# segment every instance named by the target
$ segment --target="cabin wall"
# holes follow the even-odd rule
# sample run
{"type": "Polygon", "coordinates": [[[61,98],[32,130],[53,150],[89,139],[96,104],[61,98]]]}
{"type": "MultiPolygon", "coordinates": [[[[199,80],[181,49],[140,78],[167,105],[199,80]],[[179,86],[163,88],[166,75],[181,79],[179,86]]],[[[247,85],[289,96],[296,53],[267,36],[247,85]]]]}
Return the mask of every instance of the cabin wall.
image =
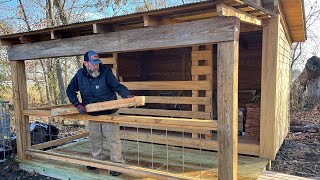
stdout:
{"type": "Polygon", "coordinates": [[[285,33],[280,21],[280,16],[278,15],[270,20],[268,25],[264,27],[263,38],[262,79],[261,112],[260,127],[261,131],[260,136],[260,156],[267,159],[274,160],[277,153],[288,132],[289,124],[290,96],[289,92],[290,86],[290,45],[286,38],[285,33]]]}
{"type": "Polygon", "coordinates": [[[278,49],[277,70],[278,77],[277,80],[276,112],[275,121],[275,131],[277,135],[275,141],[275,147],[274,152],[277,153],[280,147],[287,135],[289,130],[290,122],[290,90],[289,92],[290,86],[290,55],[291,47],[285,35],[283,26],[279,23],[279,38],[278,49]]]}

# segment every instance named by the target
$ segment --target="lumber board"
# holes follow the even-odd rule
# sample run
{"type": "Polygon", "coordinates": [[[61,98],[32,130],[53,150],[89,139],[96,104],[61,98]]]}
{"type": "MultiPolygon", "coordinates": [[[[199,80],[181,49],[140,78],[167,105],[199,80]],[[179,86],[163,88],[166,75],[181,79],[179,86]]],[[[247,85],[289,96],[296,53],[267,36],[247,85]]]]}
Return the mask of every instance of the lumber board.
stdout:
{"type": "Polygon", "coordinates": [[[103,65],[104,64],[116,64],[116,58],[112,57],[108,58],[100,58],[100,59],[103,65]]]}
{"type": "Polygon", "coordinates": [[[201,112],[197,111],[193,112],[194,111],[173,110],[154,109],[136,108],[122,108],[117,111],[118,113],[127,114],[143,115],[156,116],[175,117],[194,118],[205,119],[209,119],[211,118],[211,114],[207,112],[201,112]]]}
{"type": "Polygon", "coordinates": [[[162,25],[154,27],[149,27],[137,29],[127,30],[102,34],[97,34],[56,40],[37,42],[27,44],[13,45],[11,49],[8,52],[8,59],[12,60],[33,59],[53,57],[71,56],[83,54],[89,49],[95,49],[95,51],[99,53],[106,52],[113,52],[136,51],[156,49],[180,47],[186,47],[195,44],[203,44],[234,40],[234,28],[237,23],[237,19],[234,17],[215,17],[213,18],[167,25],[162,25]],[[108,42],[107,46],[103,45],[108,42]]]}
{"type": "Polygon", "coordinates": [[[122,84],[126,86],[128,89],[133,90],[210,90],[211,88],[210,84],[211,85],[209,81],[147,81],[143,82],[122,82],[122,84]]]}
{"type": "Polygon", "coordinates": [[[26,154],[36,157],[55,160],[66,162],[83,165],[96,167],[102,169],[103,169],[120,172],[144,177],[160,179],[189,179],[191,178],[186,178],[180,175],[175,174],[166,172],[149,169],[136,166],[129,165],[121,163],[116,163],[112,162],[95,160],[91,158],[72,156],[74,155],[65,155],[53,152],[44,152],[39,150],[35,150],[30,149],[26,150],[26,154]]]}
{"type": "Polygon", "coordinates": [[[211,75],[212,73],[212,67],[210,66],[192,66],[191,70],[191,74],[194,75],[211,75]]]}
{"type": "Polygon", "coordinates": [[[274,152],[275,146],[276,132],[275,128],[276,114],[276,102],[277,94],[276,92],[278,79],[277,72],[277,65],[278,51],[279,33],[280,17],[281,16],[277,15],[269,21],[268,26],[264,27],[263,32],[262,58],[261,87],[261,108],[260,127],[264,127],[260,129],[260,157],[272,160],[274,160],[276,152],[274,152]]]}
{"type": "Polygon", "coordinates": [[[37,110],[27,109],[29,110],[24,110],[23,113],[24,115],[33,116],[51,116],[51,111],[49,110],[37,110]]]}
{"type": "Polygon", "coordinates": [[[36,149],[38,150],[43,149],[49,147],[61,145],[70,141],[82,138],[89,136],[89,133],[80,133],[82,134],[78,134],[76,135],[70,136],[63,138],[47,142],[39,144],[33,145],[32,144],[31,149],[36,149]]]}
{"type": "Polygon", "coordinates": [[[25,150],[29,148],[31,145],[30,133],[29,128],[29,118],[25,116],[23,116],[23,111],[28,108],[27,84],[26,78],[25,65],[25,61],[11,61],[10,64],[12,71],[12,81],[13,85],[14,101],[14,109],[16,129],[16,133],[17,139],[16,137],[17,145],[17,152],[18,160],[25,160],[29,158],[25,155],[25,150]]]}
{"type": "Polygon", "coordinates": [[[259,26],[260,26],[264,23],[262,23],[262,19],[253,15],[247,13],[234,8],[226,5],[222,3],[219,3],[217,6],[217,11],[220,16],[234,16],[239,18],[241,22],[243,22],[253,24],[259,26]]]}
{"type": "MultiPolygon", "coordinates": [[[[186,128],[170,127],[162,126],[156,125],[158,126],[146,125],[142,125],[123,123],[118,124],[121,126],[134,128],[138,128],[154,130],[170,131],[177,132],[193,133],[204,134],[210,135],[211,133],[211,131],[209,130],[198,129],[186,128]]],[[[125,127],[123,130],[124,131],[126,131],[125,127]]]]}
{"type": "MultiPolygon", "coordinates": [[[[126,107],[141,106],[145,105],[145,100],[144,96],[135,96],[137,97],[122,99],[117,100],[102,102],[94,103],[86,105],[86,108],[87,112],[93,112],[106,110],[122,108],[126,107]]],[[[57,116],[73,114],[77,114],[79,113],[77,109],[75,107],[72,107],[68,108],[55,108],[51,110],[51,116],[57,116]]]]}
{"type": "Polygon", "coordinates": [[[210,97],[190,97],[172,96],[145,96],[145,100],[146,104],[149,103],[153,103],[170,104],[198,104],[209,105],[211,101],[210,102],[210,97]]]}
{"type": "Polygon", "coordinates": [[[232,41],[228,42],[218,43],[218,58],[217,62],[218,70],[217,75],[218,79],[217,87],[218,85],[218,117],[219,151],[219,179],[237,179],[238,166],[237,164],[238,158],[237,154],[238,144],[238,82],[239,42],[237,41],[232,41]]]}

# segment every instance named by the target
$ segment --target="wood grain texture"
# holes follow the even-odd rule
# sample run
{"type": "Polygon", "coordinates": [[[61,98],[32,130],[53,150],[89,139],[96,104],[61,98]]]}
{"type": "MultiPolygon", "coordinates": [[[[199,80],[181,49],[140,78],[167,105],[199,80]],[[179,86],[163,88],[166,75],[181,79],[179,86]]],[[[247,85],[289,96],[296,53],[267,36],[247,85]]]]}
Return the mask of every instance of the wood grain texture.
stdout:
{"type": "Polygon", "coordinates": [[[277,83],[277,61],[279,50],[278,51],[279,31],[280,17],[277,15],[269,21],[268,26],[265,26],[263,32],[263,49],[262,54],[261,93],[261,107],[260,130],[260,157],[273,160],[275,157],[275,151],[274,153],[276,136],[275,127],[276,115],[277,83]]]}
{"type": "Polygon", "coordinates": [[[222,3],[218,3],[220,4],[217,4],[217,11],[220,16],[235,16],[239,18],[242,22],[248,23],[260,26],[263,24],[261,19],[255,16],[239,10],[235,8],[228,6],[222,3]]]}
{"type": "Polygon", "coordinates": [[[232,17],[214,17],[214,18],[196,21],[182,23],[171,25],[164,25],[160,26],[114,32],[103,34],[98,34],[65,39],[61,39],[49,41],[38,42],[22,45],[14,45],[8,53],[8,56],[10,60],[32,59],[53,57],[70,56],[84,54],[89,49],[95,49],[95,51],[99,53],[106,52],[112,52],[135,51],[153,49],[168,48],[188,46],[195,44],[199,44],[212,43],[224,41],[229,41],[235,38],[233,33],[234,27],[236,24],[236,18],[232,17]]]}
{"type": "MultiPolygon", "coordinates": [[[[109,101],[103,102],[94,103],[86,105],[86,108],[87,112],[94,112],[106,110],[122,108],[129,107],[137,106],[141,106],[145,105],[145,97],[143,96],[135,96],[137,97],[122,99],[109,101]]],[[[79,114],[78,110],[74,107],[69,107],[71,108],[55,108],[51,110],[51,116],[57,116],[73,114],[79,114]]]]}
{"type": "Polygon", "coordinates": [[[219,148],[219,179],[237,179],[237,162],[238,158],[237,154],[238,144],[238,58],[239,45],[238,41],[232,41],[230,42],[224,42],[218,44],[218,74],[217,72],[218,80],[218,126],[219,148]]]}
{"type": "Polygon", "coordinates": [[[12,71],[12,82],[13,84],[14,102],[15,122],[16,126],[16,130],[17,150],[18,160],[25,160],[28,158],[25,153],[25,150],[31,146],[31,142],[29,130],[29,118],[23,115],[23,111],[28,108],[27,85],[26,80],[25,65],[25,61],[12,61],[10,63],[12,71]]]}

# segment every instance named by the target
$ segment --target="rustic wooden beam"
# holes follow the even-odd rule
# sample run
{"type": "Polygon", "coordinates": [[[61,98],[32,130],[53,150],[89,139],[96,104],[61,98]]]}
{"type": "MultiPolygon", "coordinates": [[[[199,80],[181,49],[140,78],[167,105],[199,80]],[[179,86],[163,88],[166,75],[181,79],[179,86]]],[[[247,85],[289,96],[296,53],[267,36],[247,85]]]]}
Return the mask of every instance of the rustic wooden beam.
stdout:
{"type": "Polygon", "coordinates": [[[260,127],[264,127],[260,129],[260,157],[272,160],[274,160],[276,154],[274,151],[277,132],[275,132],[276,120],[276,107],[277,91],[276,93],[278,79],[277,70],[277,62],[279,50],[278,46],[279,46],[280,35],[279,34],[280,17],[278,14],[269,21],[268,25],[263,28],[262,60],[261,83],[261,106],[260,127]]]}
{"type": "MultiPolygon", "coordinates": [[[[155,117],[147,116],[136,116],[130,115],[132,116],[124,115],[110,115],[92,116],[85,114],[83,115],[77,114],[73,115],[69,115],[57,116],[58,117],[70,119],[74,119],[90,121],[106,122],[123,123],[128,123],[138,125],[162,126],[171,127],[190,128],[194,129],[213,130],[217,130],[217,121],[215,120],[192,119],[180,118],[155,117]]],[[[24,115],[29,116],[43,116],[48,117],[51,111],[43,112],[39,112],[39,110],[30,110],[30,109],[24,111],[24,115]]]]}
{"type": "Polygon", "coordinates": [[[29,128],[29,118],[23,115],[23,111],[28,108],[27,86],[26,79],[25,66],[25,62],[23,61],[11,61],[10,63],[12,71],[12,78],[14,97],[14,106],[16,130],[17,150],[18,160],[24,160],[29,158],[25,155],[25,150],[29,148],[31,145],[30,133],[29,128]]]}
{"type": "Polygon", "coordinates": [[[83,133],[67,137],[51,141],[39,144],[38,144],[31,146],[31,149],[36,149],[38,150],[54,146],[56,146],[64,144],[70,141],[82,138],[89,136],[89,135],[88,131],[87,133],[83,133]]]}
{"type": "Polygon", "coordinates": [[[112,31],[112,26],[110,25],[108,25],[95,23],[91,26],[93,27],[93,32],[94,34],[103,33],[107,33],[112,31]]]}
{"type": "Polygon", "coordinates": [[[172,104],[196,104],[209,105],[210,103],[210,98],[206,97],[189,97],[171,96],[145,96],[146,100],[144,101],[147,103],[155,103],[172,104]]]}
{"type": "MultiPolygon", "coordinates": [[[[143,96],[135,96],[137,97],[122,99],[109,101],[103,102],[94,103],[86,105],[85,109],[86,107],[87,112],[94,112],[106,110],[122,108],[129,107],[137,106],[141,106],[145,105],[145,97],[143,96]]],[[[77,114],[79,113],[77,109],[78,108],[72,107],[68,108],[56,108],[51,110],[51,115],[54,116],[60,116],[64,115],[77,114]]]]}
{"type": "Polygon", "coordinates": [[[133,90],[210,90],[211,88],[210,84],[211,85],[209,81],[149,81],[143,82],[122,82],[128,89],[133,90]]]}
{"type": "MultiPolygon", "coordinates": [[[[238,75],[239,47],[239,43],[238,38],[234,41],[218,43],[218,58],[217,63],[218,69],[217,73],[218,81],[218,127],[219,149],[219,167],[218,169],[219,179],[237,179],[237,174],[238,170],[237,168],[238,158],[237,154],[238,150],[238,75]]],[[[235,27],[235,36],[239,36],[239,30],[235,27]]]]}
{"type": "Polygon", "coordinates": [[[154,116],[171,117],[176,117],[193,118],[206,119],[210,119],[211,117],[211,116],[210,112],[189,111],[177,110],[154,109],[136,108],[122,108],[117,111],[119,113],[125,114],[144,115],[154,116]]]}
{"type": "Polygon", "coordinates": [[[82,157],[71,155],[65,155],[57,153],[51,152],[46,152],[38,150],[29,149],[25,152],[28,154],[34,157],[49,159],[76,164],[95,167],[108,170],[120,172],[149,178],[162,179],[190,179],[190,177],[184,177],[183,175],[179,175],[171,173],[144,168],[136,166],[129,165],[121,163],[117,163],[105,161],[95,160],[91,158],[82,157]]]}
{"type": "Polygon", "coordinates": [[[262,19],[259,18],[250,14],[239,10],[232,7],[226,5],[222,3],[218,3],[220,4],[217,4],[217,11],[220,16],[234,16],[239,18],[241,22],[249,23],[252,24],[260,26],[262,26],[263,22],[262,19]]]}
{"type": "Polygon", "coordinates": [[[144,23],[144,27],[152,27],[161,25],[172,24],[184,22],[184,21],[176,19],[170,18],[165,18],[160,16],[156,16],[147,15],[143,16],[144,23]]]}
{"type": "Polygon", "coordinates": [[[233,30],[238,19],[234,17],[216,17],[214,18],[201,20],[181,23],[170,25],[160,25],[162,26],[144,28],[99,34],[90,35],[49,41],[37,42],[30,44],[13,45],[8,54],[9,60],[15,60],[32,59],[53,57],[70,56],[84,54],[89,49],[95,49],[97,53],[106,52],[114,52],[135,51],[155,49],[165,48],[184,47],[196,44],[206,44],[234,40],[233,30]]]}

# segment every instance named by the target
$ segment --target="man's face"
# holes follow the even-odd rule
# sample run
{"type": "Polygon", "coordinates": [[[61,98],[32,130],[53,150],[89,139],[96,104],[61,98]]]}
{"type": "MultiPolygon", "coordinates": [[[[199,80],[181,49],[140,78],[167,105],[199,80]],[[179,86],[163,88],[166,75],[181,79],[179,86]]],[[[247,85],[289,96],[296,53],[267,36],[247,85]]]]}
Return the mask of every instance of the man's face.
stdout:
{"type": "Polygon", "coordinates": [[[86,67],[90,69],[92,71],[99,71],[99,64],[94,65],[86,61],[84,63],[86,67]]]}
{"type": "Polygon", "coordinates": [[[99,64],[95,65],[92,64],[86,61],[84,61],[84,65],[85,65],[87,69],[89,74],[93,77],[95,78],[99,76],[100,74],[99,68],[99,64]]]}

